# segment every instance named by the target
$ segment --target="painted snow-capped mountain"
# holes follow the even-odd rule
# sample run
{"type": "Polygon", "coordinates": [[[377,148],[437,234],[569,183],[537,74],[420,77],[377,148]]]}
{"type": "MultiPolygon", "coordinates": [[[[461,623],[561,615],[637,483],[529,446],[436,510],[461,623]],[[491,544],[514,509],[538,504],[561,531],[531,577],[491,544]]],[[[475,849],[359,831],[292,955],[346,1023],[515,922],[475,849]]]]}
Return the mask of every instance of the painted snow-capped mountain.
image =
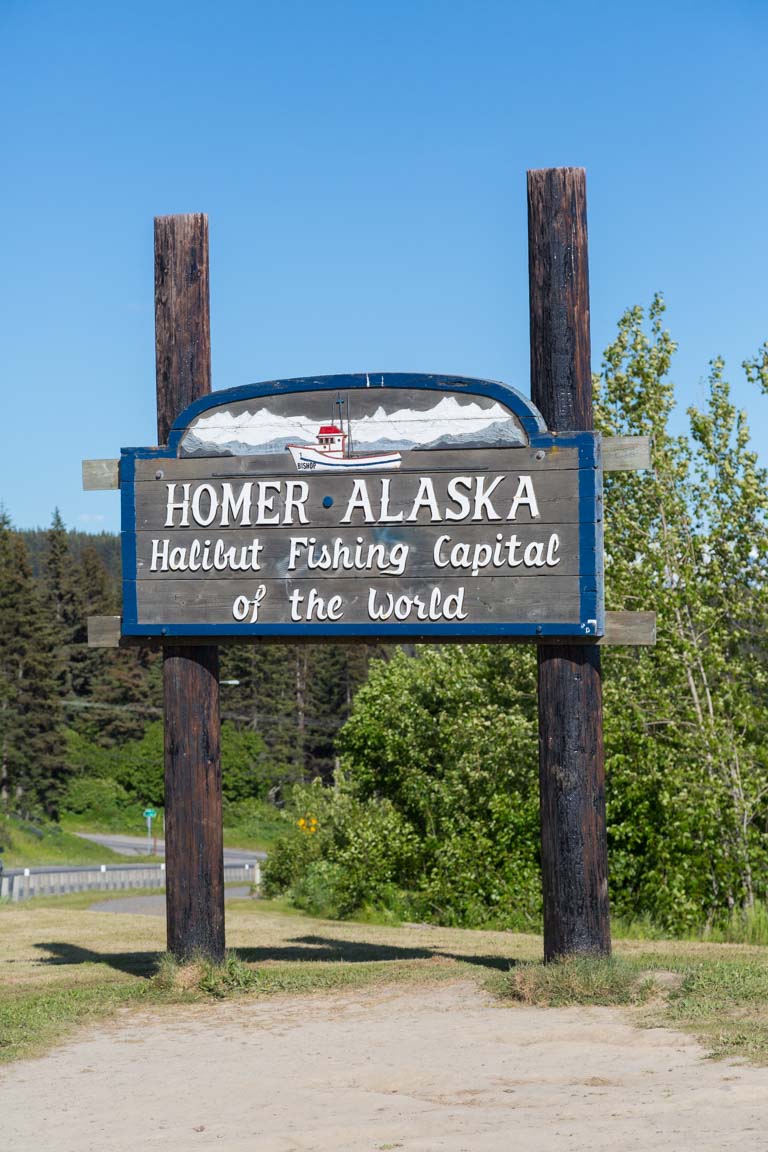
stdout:
{"type": "MultiPolygon", "coordinates": [[[[404,408],[388,413],[381,404],[373,414],[352,418],[352,437],[355,450],[376,451],[463,446],[517,445],[526,441],[514,416],[499,403],[484,408],[474,402],[464,403],[452,396],[443,396],[433,408],[420,411],[404,408]]],[[[265,408],[233,414],[227,410],[216,410],[195,420],[183,438],[181,448],[183,455],[242,455],[282,452],[288,444],[314,444],[318,433],[317,417],[280,415],[265,408]]]]}

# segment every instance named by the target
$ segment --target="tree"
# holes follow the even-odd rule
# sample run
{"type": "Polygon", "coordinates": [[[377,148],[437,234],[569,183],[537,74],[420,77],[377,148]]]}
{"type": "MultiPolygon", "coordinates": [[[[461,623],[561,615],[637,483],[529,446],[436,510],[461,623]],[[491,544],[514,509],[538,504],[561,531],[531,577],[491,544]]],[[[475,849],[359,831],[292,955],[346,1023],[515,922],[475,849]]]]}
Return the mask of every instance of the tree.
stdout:
{"type": "Polygon", "coordinates": [[[0,797],[7,808],[31,816],[42,812],[50,818],[56,818],[60,799],[67,777],[56,672],[57,635],[51,625],[50,607],[33,580],[23,540],[13,531],[7,515],[0,512],[0,797]]]}
{"type": "Polygon", "coordinates": [[[720,359],[712,362],[706,407],[689,409],[690,437],[673,437],[669,431],[674,389],[667,377],[675,345],[662,327],[663,301],[656,297],[649,312],[650,332],[646,332],[642,310],[635,307],[622,317],[616,339],[607,350],[597,388],[597,417],[604,432],[643,432],[654,437],[653,470],[646,474],[613,474],[606,481],[606,582],[610,608],[655,608],[658,622],[658,645],[645,651],[607,650],[605,662],[606,751],[611,872],[619,910],[643,908],[662,923],[681,927],[710,919],[722,908],[747,907],[766,892],[764,880],[756,884],[755,869],[764,859],[763,835],[768,764],[763,746],[766,725],[765,656],[766,588],[766,477],[749,448],[748,422],[732,405],[720,359]]]}
{"type": "MultiPolygon", "coordinates": [[[[657,296],[646,315],[637,307],[624,314],[595,381],[596,422],[606,434],[645,434],[653,437],[653,468],[645,473],[612,473],[605,477],[606,603],[611,609],[656,610],[659,642],[652,648],[605,648],[603,668],[610,882],[613,910],[630,919],[645,914],[667,929],[688,930],[767,898],[768,690],[766,635],[768,620],[768,478],[750,447],[748,420],[733,405],[721,360],[712,361],[705,404],[688,410],[689,435],[671,434],[675,390],[669,376],[676,345],[663,327],[664,304],[657,296]]],[[[362,805],[387,801],[419,841],[415,886],[430,915],[463,923],[530,921],[538,905],[538,806],[531,650],[471,646],[437,650],[421,647],[415,660],[397,656],[386,666],[375,666],[340,737],[346,791],[362,805]]],[[[768,344],[745,367],[748,379],[768,393],[768,344]]],[[[342,839],[319,833],[312,850],[331,865],[341,859],[342,839]]],[[[346,822],[343,843],[356,842],[355,823],[346,822]]],[[[403,867],[396,881],[406,887],[415,882],[403,867]]],[[[334,826],[332,802],[324,818],[334,826]]],[[[361,815],[359,844],[366,836],[361,815]]]]}

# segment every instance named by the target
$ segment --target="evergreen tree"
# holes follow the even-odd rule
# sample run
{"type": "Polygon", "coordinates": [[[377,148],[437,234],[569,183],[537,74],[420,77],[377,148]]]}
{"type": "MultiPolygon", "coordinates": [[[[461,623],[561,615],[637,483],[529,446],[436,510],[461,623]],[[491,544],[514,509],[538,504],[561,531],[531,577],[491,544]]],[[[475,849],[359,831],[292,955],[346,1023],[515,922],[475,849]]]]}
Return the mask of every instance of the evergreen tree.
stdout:
{"type": "Polygon", "coordinates": [[[103,651],[100,655],[99,675],[92,680],[89,707],[84,709],[85,717],[80,723],[84,731],[99,745],[109,747],[141,739],[148,725],[162,713],[162,658],[160,652],[147,644],[125,649],[103,651]]]}
{"type": "Polygon", "coordinates": [[[50,622],[49,606],[33,580],[23,540],[13,532],[8,518],[3,512],[0,516],[0,796],[5,806],[28,816],[42,812],[53,820],[57,817],[59,800],[66,782],[67,771],[57,690],[57,635],[50,622]]]}
{"type": "Polygon", "coordinates": [[[84,620],[84,608],[80,580],[69,547],[68,534],[57,507],[54,511],[51,526],[46,534],[46,549],[43,566],[42,589],[49,615],[50,625],[55,634],[57,649],[56,671],[60,696],[71,695],[73,688],[72,679],[73,647],[84,620]]]}
{"type": "Polygon", "coordinates": [[[87,641],[87,621],[90,616],[115,614],[119,612],[119,603],[115,595],[113,583],[102,557],[94,546],[83,548],[76,566],[76,578],[80,593],[79,600],[80,614],[73,632],[69,648],[70,687],[73,699],[67,704],[70,724],[79,731],[86,731],[93,721],[86,706],[97,691],[106,667],[103,650],[89,648],[87,641]]]}

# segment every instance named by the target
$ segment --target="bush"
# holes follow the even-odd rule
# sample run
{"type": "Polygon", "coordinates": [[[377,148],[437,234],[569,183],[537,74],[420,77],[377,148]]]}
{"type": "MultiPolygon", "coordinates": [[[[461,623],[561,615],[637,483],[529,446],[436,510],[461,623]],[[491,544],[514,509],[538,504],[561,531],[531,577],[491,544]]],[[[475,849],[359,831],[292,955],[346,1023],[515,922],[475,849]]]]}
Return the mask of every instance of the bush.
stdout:
{"type": "Polygon", "coordinates": [[[356,695],[351,717],[341,734],[342,770],[335,789],[295,787],[288,811],[290,823],[271,851],[265,872],[267,892],[289,892],[297,905],[322,915],[347,917],[369,908],[447,924],[528,929],[540,927],[539,824],[536,771],[533,663],[530,653],[500,645],[463,650],[419,648],[415,659],[398,652],[389,661],[373,663],[368,681],[356,695]]]}
{"type": "Polygon", "coordinates": [[[104,819],[125,812],[129,807],[131,802],[128,793],[117,781],[107,778],[78,777],[70,780],[62,801],[62,810],[74,815],[104,819]]]}
{"type": "Polygon", "coordinates": [[[364,907],[391,909],[399,885],[416,880],[419,843],[413,831],[387,800],[360,801],[352,795],[343,777],[335,789],[324,788],[320,782],[294,788],[285,817],[285,831],[271,850],[262,874],[263,889],[268,896],[289,892],[296,905],[314,914],[334,918],[348,918],[364,907]]]}

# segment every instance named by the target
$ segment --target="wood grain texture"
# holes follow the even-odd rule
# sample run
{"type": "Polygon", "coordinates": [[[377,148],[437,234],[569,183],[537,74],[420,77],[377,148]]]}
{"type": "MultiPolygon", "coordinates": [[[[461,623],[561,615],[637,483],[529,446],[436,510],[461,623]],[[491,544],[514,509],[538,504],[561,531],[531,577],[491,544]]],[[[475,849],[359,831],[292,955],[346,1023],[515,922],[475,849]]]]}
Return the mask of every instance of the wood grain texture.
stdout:
{"type": "Polygon", "coordinates": [[[649,436],[615,436],[617,437],[602,437],[602,446],[603,468],[605,472],[639,470],[652,468],[651,449],[653,439],[649,436]]]}
{"type": "MultiPolygon", "coordinates": [[[[514,470],[524,473],[536,473],[557,470],[579,469],[579,450],[573,446],[557,444],[547,448],[523,447],[403,451],[401,468],[383,473],[352,469],[347,475],[365,475],[373,479],[380,475],[404,476],[409,474],[422,475],[443,471],[453,475],[465,471],[514,470]]],[[[318,481],[325,477],[339,478],[332,473],[298,472],[289,453],[282,451],[249,455],[207,457],[203,456],[187,456],[167,460],[159,459],[136,460],[135,478],[136,484],[151,483],[163,478],[181,480],[199,478],[205,476],[217,478],[260,478],[269,474],[318,481]]]]}
{"type": "Polygon", "coordinates": [[[586,174],[582,168],[560,168],[528,171],[528,216],[530,331],[532,399],[541,412],[549,429],[555,431],[589,430],[593,428],[586,196],[586,174]]]}
{"type": "Polygon", "coordinates": [[[82,461],[82,487],[84,491],[113,490],[119,488],[119,459],[94,459],[82,461]]]}
{"type": "MultiPolygon", "coordinates": [[[[168,950],[180,960],[198,952],[218,962],[224,957],[224,893],[218,675],[218,649],[214,646],[165,646],[163,652],[168,950]]],[[[155,218],[155,300],[157,421],[158,443],[165,443],[176,415],[193,402],[211,391],[207,216],[198,214],[155,218]]]]}
{"type": "Polygon", "coordinates": [[[158,444],[166,444],[169,431],[178,414],[194,401],[211,392],[208,232],[208,219],[204,213],[156,217],[154,223],[155,251],[155,323],[158,444]]]}
{"type": "MultiPolygon", "coordinates": [[[[598,642],[601,647],[626,645],[633,646],[650,646],[656,644],[656,614],[652,612],[609,612],[605,614],[605,634],[598,642]]],[[[149,642],[144,638],[121,638],[120,629],[120,617],[116,616],[88,617],[88,646],[108,648],[126,647],[149,642]]],[[[456,642],[466,642],[461,637],[456,642]]],[[[185,643],[192,644],[196,643],[191,640],[185,643]]],[[[551,641],[559,645],[561,641],[551,641]]],[[[241,639],[232,641],[242,643],[241,639]]],[[[507,638],[503,642],[511,642],[507,638]]]]}
{"type": "Polygon", "coordinates": [[[200,953],[218,962],[224,958],[223,836],[219,722],[219,660],[216,646],[164,647],[163,672],[165,721],[164,746],[166,781],[165,831],[167,871],[166,903],[169,952],[182,961],[200,953]]]}
{"type": "Polygon", "coordinates": [[[102,648],[116,648],[120,646],[120,634],[121,618],[117,616],[89,616],[87,620],[87,643],[89,647],[102,648]]]}
{"type": "MultiPolygon", "coordinates": [[[[180,480],[202,477],[206,466],[210,475],[230,477],[295,474],[291,459],[283,459],[274,454],[267,456],[221,457],[203,467],[203,458],[184,458],[173,461],[141,460],[136,463],[136,483],[156,481],[158,471],[165,473],[170,462],[173,478],[180,480]]],[[[646,436],[602,437],[603,471],[639,470],[651,467],[651,438],[646,436]]],[[[119,488],[119,458],[82,460],[82,485],[84,490],[113,490],[119,488]]],[[[552,467],[551,455],[528,448],[510,449],[521,455],[517,467],[522,471],[539,471],[552,467]]],[[[418,455],[409,455],[407,462],[424,460],[429,470],[442,466],[447,453],[430,452],[418,455]]],[[[576,449],[559,449],[559,467],[565,468],[578,466],[576,449]]],[[[495,450],[486,450],[485,454],[490,456],[490,467],[494,466],[495,450]]],[[[465,450],[471,467],[474,450],[465,450]]]]}
{"type": "MultiPolygon", "coordinates": [[[[599,955],[610,954],[600,652],[598,646],[538,646],[539,734],[545,961],[579,953],[599,955]]],[[[531,397],[553,432],[588,430],[593,428],[585,172],[581,169],[562,168],[528,172],[529,276],[531,360],[531,397]]]]}
{"type": "Polygon", "coordinates": [[[610,951],[602,723],[602,696],[595,686],[600,684],[600,649],[595,646],[564,645],[556,649],[538,646],[539,735],[542,847],[542,877],[544,897],[544,961],[575,954],[607,955],[610,951]]]}
{"type": "Polygon", "coordinates": [[[612,611],[605,614],[605,635],[597,642],[602,646],[653,646],[656,642],[656,612],[649,612],[612,611]]]}
{"type": "MultiPolygon", "coordinates": [[[[291,623],[291,596],[294,592],[305,598],[297,603],[298,612],[305,613],[313,587],[326,602],[332,596],[342,596],[342,611],[337,622],[370,625],[376,620],[368,614],[369,591],[375,589],[375,605],[385,605],[387,596],[418,598],[428,604],[434,587],[438,587],[443,597],[453,596],[463,589],[462,606],[468,624],[494,624],[512,622],[543,624],[577,624],[580,620],[579,581],[574,577],[550,575],[543,584],[528,577],[474,577],[458,578],[454,572],[439,581],[409,577],[338,579],[326,582],[310,579],[263,580],[255,573],[237,580],[200,581],[178,580],[140,582],[138,589],[138,615],[140,624],[207,624],[230,625],[234,623],[233,604],[239,596],[252,597],[262,585],[266,594],[259,607],[258,622],[262,624],[291,623]]],[[[415,605],[410,615],[400,622],[415,624],[419,619],[415,605]]]]}

